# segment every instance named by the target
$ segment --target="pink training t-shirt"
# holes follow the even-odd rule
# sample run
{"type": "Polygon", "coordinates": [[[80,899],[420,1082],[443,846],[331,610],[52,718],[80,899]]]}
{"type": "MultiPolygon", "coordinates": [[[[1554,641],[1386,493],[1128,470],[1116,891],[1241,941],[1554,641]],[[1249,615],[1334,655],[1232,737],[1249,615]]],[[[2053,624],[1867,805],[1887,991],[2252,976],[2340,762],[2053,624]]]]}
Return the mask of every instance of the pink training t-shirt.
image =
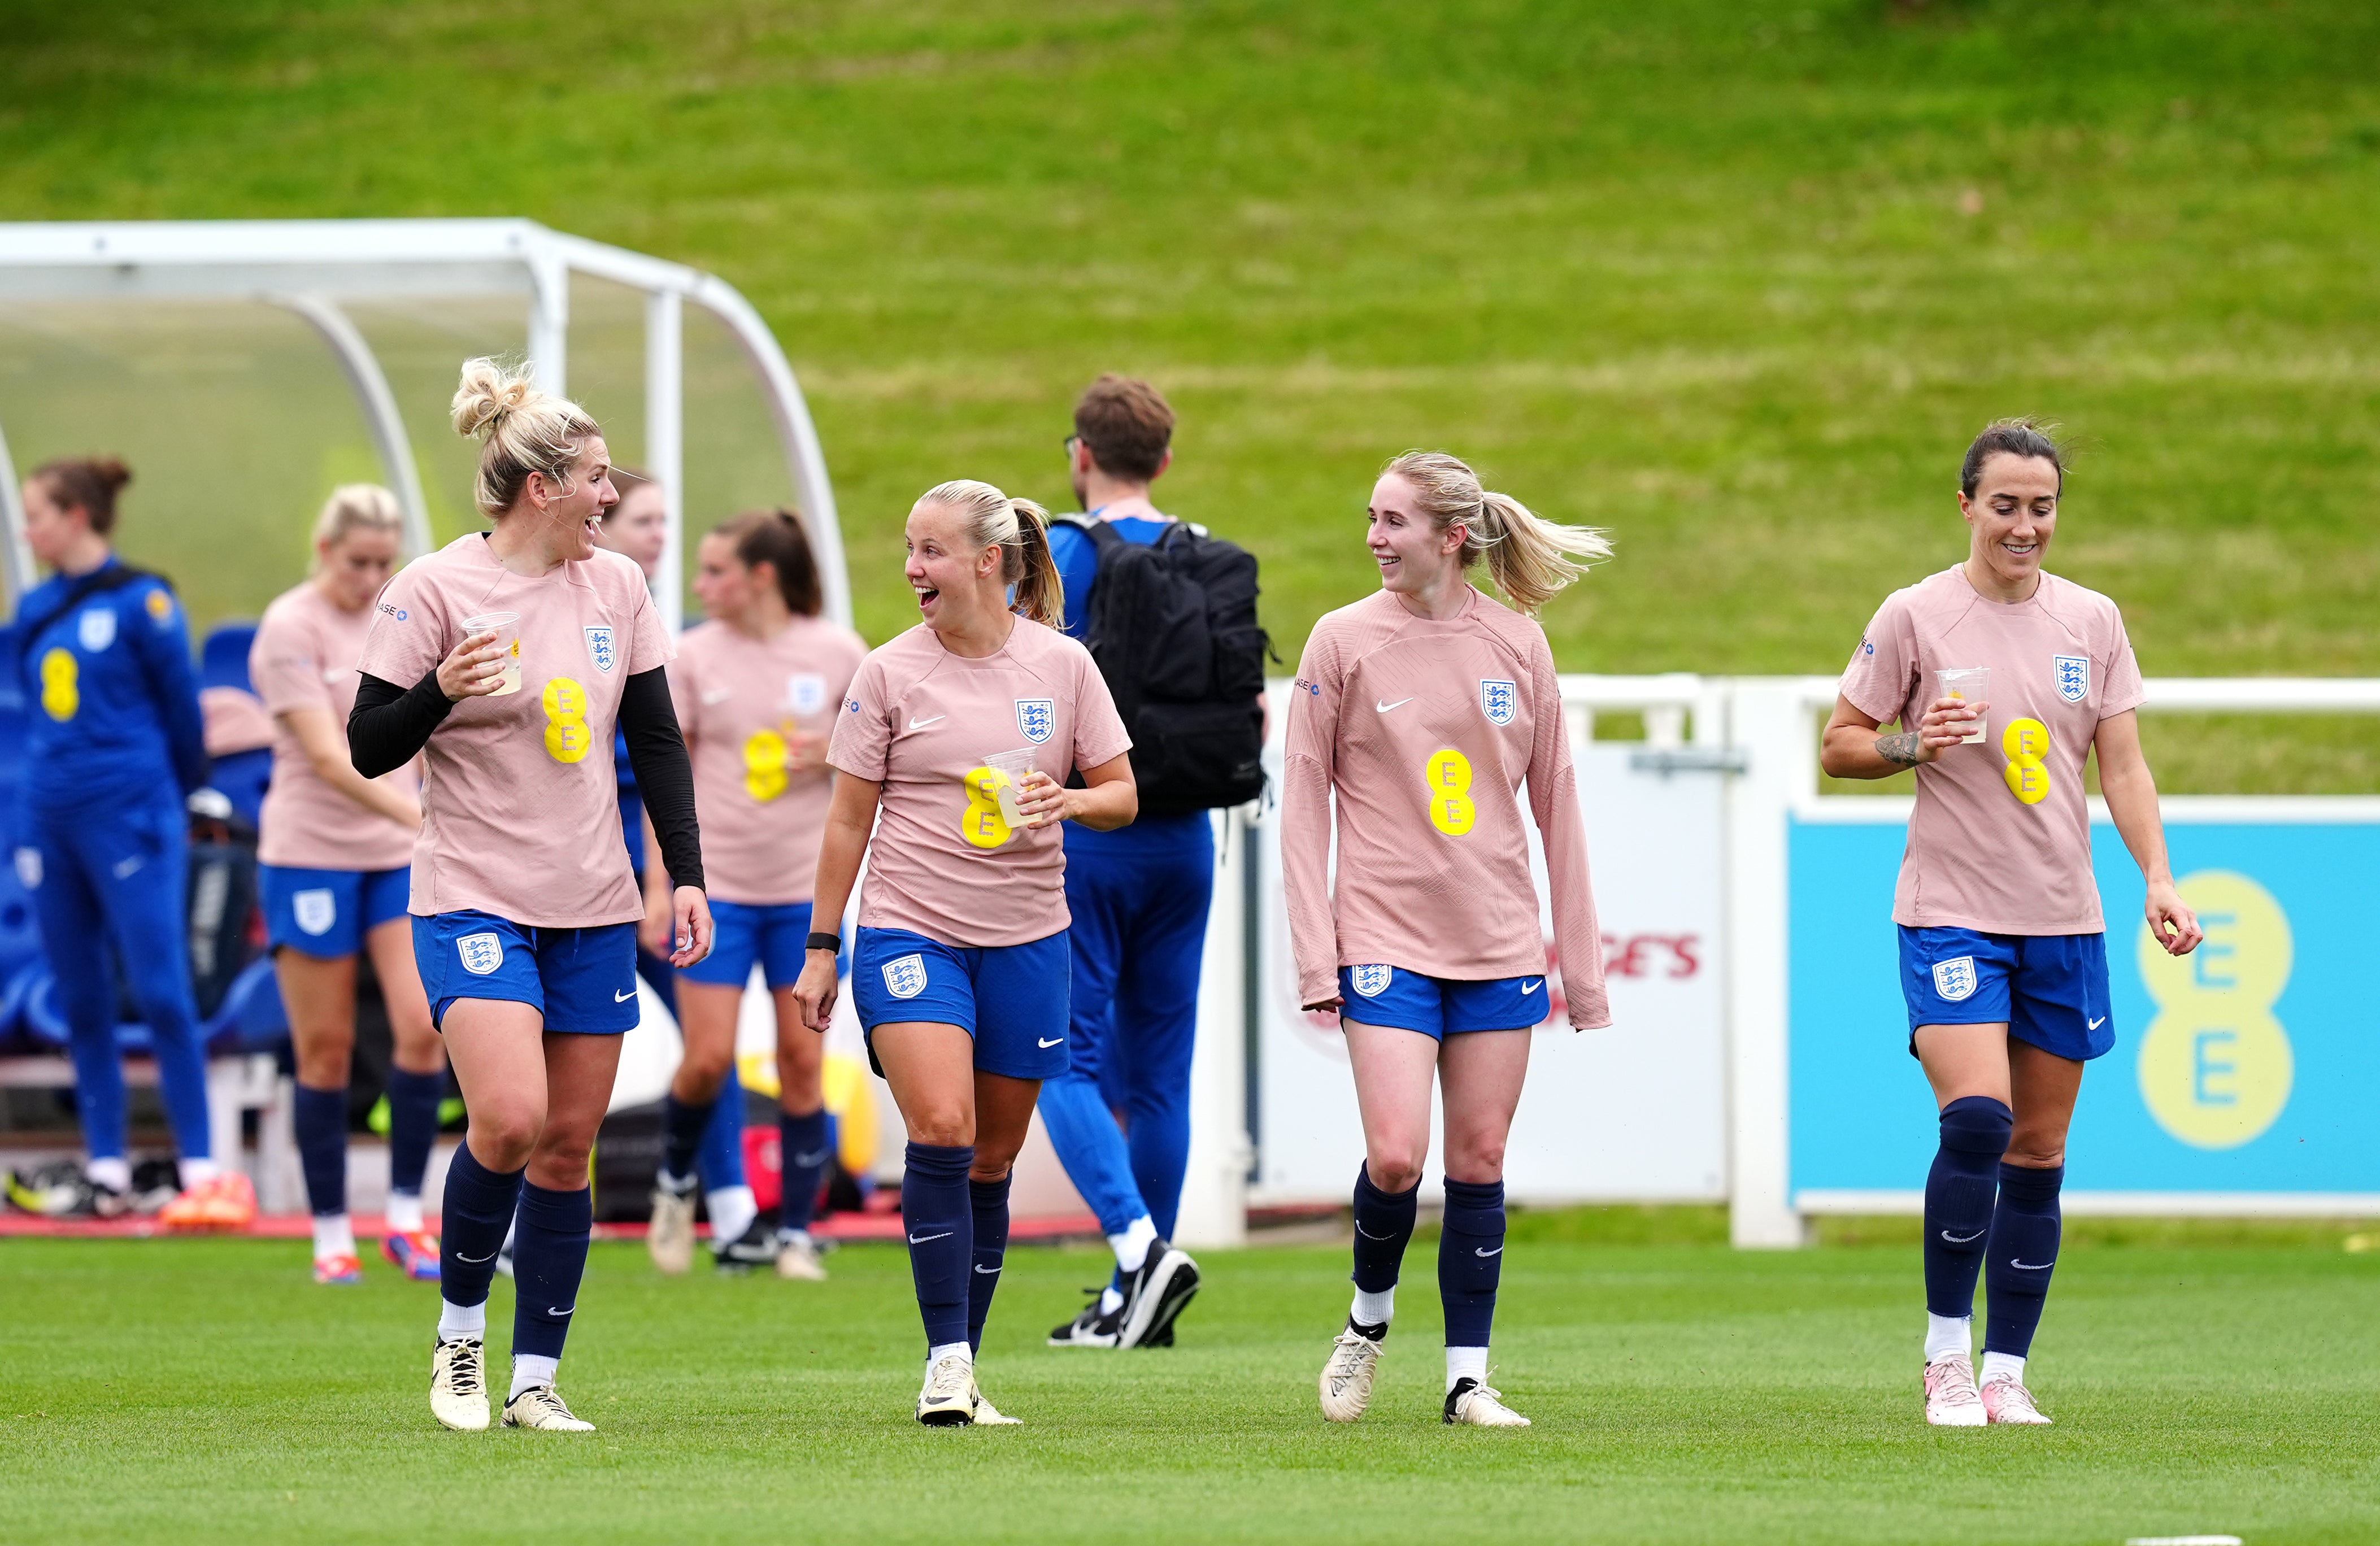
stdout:
{"type": "Polygon", "coordinates": [[[853,682],[831,744],[830,761],[840,772],[882,784],[879,820],[870,844],[859,920],[862,926],[904,929],[952,947],[1004,947],[1042,939],[1069,926],[1061,823],[1028,830],[1007,824],[996,798],[1002,775],[986,765],[986,757],[1010,751],[1030,751],[1034,767],[1062,783],[1075,768],[1093,768],[1127,751],[1132,743],[1087,649],[1061,633],[1020,616],[1004,648],[980,660],[952,655],[922,622],[867,655],[853,682]]]}
{"type": "Polygon", "coordinates": [[[483,535],[473,534],[407,564],[381,594],[359,670],[410,689],[468,635],[464,619],[496,611],[517,611],[522,688],[514,694],[468,698],[454,705],[425,747],[424,826],[414,851],[409,910],[418,916],[480,910],[528,927],[581,927],[636,921],[644,914],[621,832],[612,746],[625,679],[668,663],[674,653],[635,562],[601,549],[534,579],[514,574],[495,560],[483,535]]]}
{"type": "Polygon", "coordinates": [[[1985,741],[1950,746],[1917,770],[1917,793],[1892,913],[1899,924],[2015,935],[2095,934],[2105,929],[2091,862],[2083,770],[2100,720],[2137,708],[2146,694],[2118,608],[2108,598],[2045,573],[2033,598],[2014,605],[1986,600],[1955,566],[1891,595],[1876,613],[1840,682],[1841,696],[1881,724],[1897,719],[1912,729],[1937,696],[1937,669],[1987,667],[1991,670],[1985,741]]]}
{"type": "MultiPolygon", "coordinates": [[[[358,804],[321,779],[282,716],[304,708],[326,712],[342,749],[359,682],[357,666],[376,612],[371,607],[346,612],[310,580],[283,594],[268,607],[254,636],[249,661],[251,683],[273,718],[272,779],[260,812],[259,862],[275,866],[370,872],[400,868],[411,863],[417,833],[358,804]]],[[[411,797],[419,795],[419,764],[409,763],[377,780],[411,797]]]]}
{"type": "Polygon", "coordinates": [[[854,632],[825,619],[797,616],[771,640],[759,640],[718,620],[699,624],[681,635],[668,676],[677,718],[691,756],[698,820],[704,836],[707,890],[713,899],[756,906],[807,901],[813,896],[818,854],[831,796],[832,772],[822,765],[788,772],[793,748],[803,740],[826,741],[868,646],[854,632]]]}
{"type": "Polygon", "coordinates": [[[1524,780],[1547,858],[1556,947],[1572,1025],[1585,1030],[1610,1025],[1581,811],[1554,664],[1542,628],[1475,590],[1463,616],[1440,622],[1418,618],[1386,590],[1324,616],[1308,639],[1288,712],[1281,838],[1285,888],[1302,1003],[1334,999],[1340,966],[1386,963],[1431,976],[1472,982],[1542,973],[1547,964],[1518,793],[1524,780]],[[1338,848],[1335,886],[1330,872],[1333,794],[1338,848]]]}

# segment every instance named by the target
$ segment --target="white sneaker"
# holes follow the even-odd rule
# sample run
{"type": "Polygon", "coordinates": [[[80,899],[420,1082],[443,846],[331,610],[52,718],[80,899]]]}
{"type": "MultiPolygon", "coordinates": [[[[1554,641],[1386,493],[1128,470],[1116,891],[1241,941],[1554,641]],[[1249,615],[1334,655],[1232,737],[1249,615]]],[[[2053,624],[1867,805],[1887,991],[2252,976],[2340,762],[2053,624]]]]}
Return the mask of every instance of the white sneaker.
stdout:
{"type": "Polygon", "coordinates": [[[1383,1344],[1362,1335],[1351,1326],[1340,1333],[1319,1378],[1319,1398],[1322,1414],[1332,1422],[1351,1422],[1359,1419],[1367,1407],[1383,1344]]]}
{"type": "Polygon", "coordinates": [[[825,1281],[828,1276],[816,1243],[805,1233],[782,1238],[774,1270],[781,1279],[820,1282],[825,1281]]]}
{"type": "Polygon", "coordinates": [[[651,1213],[647,1239],[649,1253],[657,1271],[668,1275],[683,1275],[689,1271],[696,1245],[695,1231],[696,1198],[691,1190],[682,1195],[672,1191],[665,1186],[656,1185],[651,1193],[651,1213]]]}
{"type": "Polygon", "coordinates": [[[1925,1365],[1924,1379],[1925,1421],[1932,1425],[1959,1427],[1984,1426],[1987,1420],[1985,1407],[1977,1393],[1971,1360],[1965,1354],[1953,1354],[1925,1365]]]}
{"type": "Polygon", "coordinates": [[[544,1431],[580,1432],[595,1431],[594,1425],[576,1418],[552,1385],[536,1385],[524,1390],[510,1399],[504,1408],[503,1426],[544,1431]]]}
{"type": "Polygon", "coordinates": [[[1001,1414],[981,1394],[978,1386],[971,1386],[975,1404],[973,1423],[979,1426],[1004,1425],[1021,1425],[1024,1419],[1001,1414]]]}
{"type": "Polygon", "coordinates": [[[916,1411],[917,1421],[930,1426],[965,1426],[977,1420],[977,1393],[971,1359],[953,1352],[929,1368],[916,1411]]]}
{"type": "Polygon", "coordinates": [[[2027,1387],[2012,1376],[2003,1373],[1995,1376],[1984,1383],[1979,1395],[1980,1405],[1992,1424],[2048,1425],[2054,1420],[2039,1411],[2027,1387]]]}
{"type": "Polygon", "coordinates": [[[1530,1419],[1512,1410],[1501,1402],[1500,1393],[1480,1381],[1466,1375],[1458,1380],[1455,1386],[1446,1396],[1442,1416],[1444,1423],[1511,1428],[1531,1426],[1530,1419]]]}
{"type": "Polygon", "coordinates": [[[433,1348],[431,1407],[439,1423],[451,1430],[480,1432],[489,1426],[489,1404],[485,1386],[482,1342],[475,1337],[437,1341],[433,1348]]]}

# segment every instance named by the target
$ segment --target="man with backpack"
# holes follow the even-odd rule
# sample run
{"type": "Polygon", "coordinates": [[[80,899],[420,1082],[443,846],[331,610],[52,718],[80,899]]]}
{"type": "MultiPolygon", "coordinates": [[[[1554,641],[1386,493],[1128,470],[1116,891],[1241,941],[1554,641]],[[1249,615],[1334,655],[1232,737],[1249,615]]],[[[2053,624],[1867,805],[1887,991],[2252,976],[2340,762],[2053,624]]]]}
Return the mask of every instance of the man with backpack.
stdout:
{"type": "Polygon", "coordinates": [[[1091,384],[1078,403],[1066,445],[1074,490],[1086,513],[1054,522],[1050,542],[1064,585],[1066,632],[1089,646],[1131,734],[1141,815],[1112,833],[1065,827],[1072,977],[1069,1073],[1043,1084],[1038,1105],[1066,1173],[1095,1211],[1117,1257],[1115,1277],[1076,1318],[1051,1332],[1051,1346],[1121,1347],[1172,1345],[1174,1320],[1199,1286],[1196,1262],[1171,1245],[1189,1149],[1189,1089],[1199,976],[1216,860],[1210,811],[1259,794],[1265,637],[1256,621],[1257,563],[1245,551],[1157,510],[1148,486],[1170,466],[1173,413],[1148,382],[1110,374],[1091,384]]]}

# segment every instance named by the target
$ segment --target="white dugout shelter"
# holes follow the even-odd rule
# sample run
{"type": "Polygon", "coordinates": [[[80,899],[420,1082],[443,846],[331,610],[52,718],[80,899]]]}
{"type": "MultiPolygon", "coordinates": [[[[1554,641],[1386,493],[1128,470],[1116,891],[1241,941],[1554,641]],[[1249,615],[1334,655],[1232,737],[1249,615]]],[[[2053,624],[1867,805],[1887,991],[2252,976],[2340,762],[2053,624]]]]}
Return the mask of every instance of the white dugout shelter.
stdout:
{"type": "MultiPolygon", "coordinates": [[[[657,586],[665,620],[674,631],[681,620],[685,411],[684,309],[689,303],[714,317],[741,347],[759,382],[819,562],[828,615],[850,622],[850,592],[832,488],[804,395],[778,343],[755,308],[730,284],[703,272],[512,218],[223,222],[0,223],[0,309],[20,303],[262,303],[301,317],[319,335],[350,386],[388,484],[403,505],[413,551],[432,546],[429,511],[413,450],[380,359],[344,308],[351,304],[411,297],[486,302],[516,298],[526,313],[528,355],[542,388],[568,392],[573,275],[591,276],[643,296],[645,464],[667,497],[671,537],[657,586]]],[[[0,559],[12,597],[37,579],[25,541],[18,477],[0,422],[0,559]]]]}

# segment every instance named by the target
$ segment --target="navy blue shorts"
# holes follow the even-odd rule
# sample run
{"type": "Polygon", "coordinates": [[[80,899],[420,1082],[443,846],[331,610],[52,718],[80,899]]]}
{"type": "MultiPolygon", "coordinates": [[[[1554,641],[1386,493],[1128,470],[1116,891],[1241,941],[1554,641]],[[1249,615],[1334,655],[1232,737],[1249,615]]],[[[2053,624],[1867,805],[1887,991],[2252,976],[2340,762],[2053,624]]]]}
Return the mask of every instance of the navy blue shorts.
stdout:
{"type": "Polygon", "coordinates": [[[1932,1024],[2008,1023],[2011,1034],[2058,1057],[2077,1060],[2094,1059],[2110,1051],[2115,1042],[2104,933],[2046,936],[1987,934],[1959,927],[1921,927],[1899,926],[1900,976],[1912,1035],[1917,1027],[1932,1024]]]}
{"type": "Polygon", "coordinates": [[[1067,1070],[1071,959],[1066,931],[1012,948],[950,947],[906,930],[860,927],[852,977],[854,1005],[869,1042],[870,1066],[882,1076],[871,1041],[876,1027],[888,1023],[933,1022],[958,1025],[975,1038],[974,1068],[1019,1080],[1054,1079],[1067,1070]]]}
{"type": "Polygon", "coordinates": [[[1407,1029],[1439,1039],[1449,1033],[1533,1028],[1548,1018],[1550,1004],[1543,974],[1488,980],[1443,979],[1381,963],[1340,968],[1341,1017],[1371,1025],[1407,1029]]]}
{"type": "Polygon", "coordinates": [[[714,929],[712,953],[693,966],[678,969],[679,975],[689,982],[741,988],[747,983],[756,961],[762,968],[765,983],[771,991],[795,986],[804,965],[812,910],[809,901],[754,906],[713,899],[710,903],[714,929]]]}
{"type": "Polygon", "coordinates": [[[509,1000],[536,1007],[550,1032],[602,1034],[623,1034],[638,1024],[634,923],[575,928],[549,928],[522,925],[483,912],[462,911],[412,919],[416,961],[438,1028],[447,1009],[458,999],[509,1000]]]}
{"type": "Polygon", "coordinates": [[[311,957],[333,960],[358,954],[365,933],[407,913],[409,893],[409,867],[367,872],[260,864],[258,875],[269,950],[289,948],[311,957]]]}

